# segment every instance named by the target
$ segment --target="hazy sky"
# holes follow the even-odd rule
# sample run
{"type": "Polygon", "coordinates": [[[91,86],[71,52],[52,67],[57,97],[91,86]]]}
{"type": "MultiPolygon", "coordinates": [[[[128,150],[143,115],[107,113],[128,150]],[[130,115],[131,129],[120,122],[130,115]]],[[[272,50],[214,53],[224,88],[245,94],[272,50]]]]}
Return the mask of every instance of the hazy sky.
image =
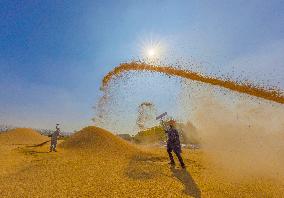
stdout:
{"type": "Polygon", "coordinates": [[[99,90],[103,76],[121,62],[141,57],[141,45],[151,40],[162,43],[165,49],[163,57],[169,57],[165,62],[173,63],[181,57],[186,60],[193,59],[202,64],[204,72],[215,72],[220,70],[224,73],[242,74],[245,78],[284,88],[284,63],[283,59],[284,49],[284,1],[251,0],[235,1],[208,1],[136,0],[94,0],[42,1],[28,0],[22,1],[0,0],[0,123],[43,128],[53,128],[56,122],[62,123],[63,129],[71,131],[92,123],[91,119],[94,114],[93,107],[101,94],[99,90]]]}

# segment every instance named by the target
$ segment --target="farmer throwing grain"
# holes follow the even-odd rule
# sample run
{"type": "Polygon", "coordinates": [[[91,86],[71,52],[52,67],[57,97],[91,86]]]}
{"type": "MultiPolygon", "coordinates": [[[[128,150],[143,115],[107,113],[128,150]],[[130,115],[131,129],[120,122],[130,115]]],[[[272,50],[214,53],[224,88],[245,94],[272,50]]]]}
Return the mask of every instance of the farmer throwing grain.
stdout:
{"type": "Polygon", "coordinates": [[[174,120],[170,120],[168,124],[169,124],[169,127],[167,128],[165,128],[165,134],[166,132],[168,137],[167,142],[167,150],[170,160],[170,164],[174,166],[175,164],[174,157],[173,159],[172,151],[175,153],[179,161],[182,168],[185,168],[185,165],[181,156],[181,145],[180,143],[178,131],[174,128],[175,121],[174,120]]]}
{"type": "Polygon", "coordinates": [[[59,124],[56,124],[56,130],[51,136],[51,141],[50,152],[55,151],[53,152],[57,152],[56,148],[57,144],[57,139],[60,134],[60,131],[59,124]]]}

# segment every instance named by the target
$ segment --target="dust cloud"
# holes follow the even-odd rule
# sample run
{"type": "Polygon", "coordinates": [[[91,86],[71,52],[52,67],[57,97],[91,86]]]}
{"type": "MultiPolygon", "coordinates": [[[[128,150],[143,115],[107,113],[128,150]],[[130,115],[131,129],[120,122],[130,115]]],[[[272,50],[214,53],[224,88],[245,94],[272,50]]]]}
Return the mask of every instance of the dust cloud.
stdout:
{"type": "Polygon", "coordinates": [[[226,170],[227,176],[235,178],[252,177],[257,177],[262,176],[280,179],[284,179],[284,169],[283,165],[284,161],[284,106],[276,103],[230,92],[211,87],[208,87],[202,91],[196,91],[198,86],[191,84],[190,88],[184,88],[188,91],[183,90],[182,95],[184,96],[181,105],[189,115],[191,122],[196,126],[195,130],[190,129],[185,132],[194,135],[201,145],[202,149],[208,158],[206,160],[213,163],[217,172],[220,170],[226,170]]]}

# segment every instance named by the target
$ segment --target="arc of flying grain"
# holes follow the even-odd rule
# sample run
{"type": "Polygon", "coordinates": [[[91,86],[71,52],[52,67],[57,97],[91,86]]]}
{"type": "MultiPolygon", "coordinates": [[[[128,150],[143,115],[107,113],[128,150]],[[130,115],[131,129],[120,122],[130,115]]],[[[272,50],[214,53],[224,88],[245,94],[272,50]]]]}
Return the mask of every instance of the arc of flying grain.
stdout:
{"type": "Polygon", "coordinates": [[[107,86],[109,82],[113,77],[125,72],[130,71],[147,71],[163,73],[171,76],[175,76],[183,78],[201,82],[229,89],[230,90],[235,91],[257,97],[276,102],[284,105],[284,97],[279,90],[271,89],[267,89],[263,87],[258,87],[248,83],[240,83],[229,80],[225,80],[218,78],[207,76],[188,70],[184,70],[172,67],[166,66],[158,66],[150,65],[143,63],[131,62],[133,63],[125,63],[121,64],[108,73],[102,80],[102,89],[104,90],[107,86]]]}

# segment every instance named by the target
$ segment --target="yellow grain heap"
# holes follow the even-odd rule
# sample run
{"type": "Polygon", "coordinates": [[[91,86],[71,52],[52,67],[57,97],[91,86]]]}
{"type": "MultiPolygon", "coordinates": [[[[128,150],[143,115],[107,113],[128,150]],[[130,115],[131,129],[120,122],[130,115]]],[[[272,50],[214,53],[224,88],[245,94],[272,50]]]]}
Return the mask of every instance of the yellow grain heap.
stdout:
{"type": "Polygon", "coordinates": [[[89,126],[84,128],[70,137],[69,139],[62,143],[61,147],[65,149],[69,149],[82,151],[82,150],[90,152],[104,152],[111,153],[124,152],[122,153],[129,152],[127,153],[137,150],[134,146],[120,138],[105,130],[98,127],[93,126],[89,126]]]}
{"type": "Polygon", "coordinates": [[[0,144],[3,145],[24,145],[35,144],[39,144],[43,142],[47,141],[50,139],[48,137],[40,134],[32,129],[28,128],[16,128],[4,133],[1,133],[0,136],[0,144]]]}

